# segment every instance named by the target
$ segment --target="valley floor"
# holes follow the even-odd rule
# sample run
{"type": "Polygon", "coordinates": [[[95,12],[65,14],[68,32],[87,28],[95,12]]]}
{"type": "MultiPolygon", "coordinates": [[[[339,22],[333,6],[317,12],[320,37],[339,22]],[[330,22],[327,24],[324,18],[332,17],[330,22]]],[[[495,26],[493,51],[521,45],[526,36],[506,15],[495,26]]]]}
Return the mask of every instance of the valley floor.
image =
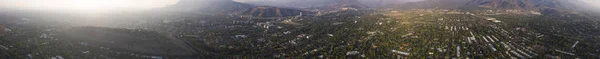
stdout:
{"type": "Polygon", "coordinates": [[[232,15],[180,13],[148,15],[133,14],[111,15],[102,15],[103,20],[89,20],[83,21],[78,18],[70,18],[66,16],[62,18],[7,16],[0,17],[0,24],[6,28],[0,34],[0,58],[9,59],[30,58],[34,59],[43,58],[90,59],[122,58],[183,59],[206,58],[331,58],[335,59],[354,58],[426,58],[441,59],[458,58],[462,59],[471,58],[475,59],[490,58],[504,59],[509,58],[568,58],[574,58],[593,59],[600,58],[600,45],[596,39],[600,39],[600,22],[582,17],[573,16],[565,17],[522,14],[498,14],[490,15],[473,12],[463,12],[453,13],[445,11],[421,12],[406,10],[398,10],[394,11],[344,11],[317,16],[289,17],[277,19],[257,19],[240,17],[232,15]]]}

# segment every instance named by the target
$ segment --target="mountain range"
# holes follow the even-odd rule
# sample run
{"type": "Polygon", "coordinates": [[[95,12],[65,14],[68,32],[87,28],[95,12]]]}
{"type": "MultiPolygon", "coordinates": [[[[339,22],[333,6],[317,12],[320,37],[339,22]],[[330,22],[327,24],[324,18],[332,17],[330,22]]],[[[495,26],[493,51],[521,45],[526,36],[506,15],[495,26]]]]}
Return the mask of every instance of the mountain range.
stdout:
{"type": "Polygon", "coordinates": [[[207,12],[213,12],[217,13],[222,12],[232,12],[245,9],[256,7],[254,5],[242,3],[236,2],[232,0],[180,0],[180,1],[173,5],[169,6],[163,9],[179,10],[184,11],[188,11],[207,12]]]}
{"type": "Polygon", "coordinates": [[[274,7],[266,6],[257,6],[259,7],[249,8],[251,9],[247,9],[241,13],[243,14],[241,15],[249,15],[255,17],[279,17],[294,16],[303,15],[312,14],[313,12],[298,10],[297,9],[285,8],[274,7]]]}
{"type": "Polygon", "coordinates": [[[410,3],[405,4],[401,4],[401,6],[397,7],[392,7],[395,8],[412,9],[417,8],[432,8],[453,9],[462,9],[466,8],[475,9],[481,9],[500,10],[525,10],[538,11],[542,12],[546,14],[557,13],[562,13],[572,11],[578,11],[587,10],[585,9],[591,7],[592,6],[588,4],[578,0],[425,0],[425,1],[410,3]]]}
{"type": "MultiPolygon", "coordinates": [[[[590,11],[585,8],[592,7],[578,0],[425,0],[423,1],[415,2],[399,4],[388,4],[379,7],[406,9],[468,9],[479,9],[502,10],[522,10],[539,11],[545,14],[559,13],[563,13],[573,11],[580,11],[585,10],[590,11]]],[[[249,12],[242,10],[253,9],[257,6],[251,4],[241,3],[235,1],[229,0],[182,0],[176,4],[167,8],[172,8],[180,10],[196,11],[209,12],[230,12],[234,11],[241,12],[249,12]]],[[[339,10],[345,8],[365,9],[369,7],[357,0],[323,0],[322,3],[306,3],[309,4],[314,4],[309,6],[303,6],[307,8],[297,8],[295,9],[310,10],[319,10],[324,11],[335,10],[339,10]]],[[[293,7],[288,7],[291,5],[296,5],[292,3],[293,4],[278,4],[283,6],[276,6],[280,7],[295,8],[293,7]]],[[[293,0],[289,2],[297,1],[298,0],[293,0]]],[[[303,2],[297,2],[301,4],[303,2]]],[[[285,16],[284,14],[279,16],[285,16]]],[[[268,6],[273,6],[272,4],[268,6]]],[[[265,14],[261,16],[266,16],[265,14]]]]}

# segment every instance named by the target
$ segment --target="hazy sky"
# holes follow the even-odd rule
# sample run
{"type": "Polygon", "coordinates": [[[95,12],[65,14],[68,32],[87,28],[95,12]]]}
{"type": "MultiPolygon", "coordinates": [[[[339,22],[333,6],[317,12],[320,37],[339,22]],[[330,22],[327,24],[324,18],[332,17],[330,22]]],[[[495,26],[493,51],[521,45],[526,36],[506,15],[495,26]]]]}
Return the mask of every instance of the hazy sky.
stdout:
{"type": "Polygon", "coordinates": [[[600,7],[600,0],[582,0],[584,1],[595,6],[596,7],[600,7]]]}
{"type": "Polygon", "coordinates": [[[102,9],[121,8],[153,8],[160,7],[168,5],[174,4],[179,0],[0,0],[0,7],[27,8],[40,8],[61,9],[102,9]]]}
{"type": "MultiPolygon", "coordinates": [[[[0,7],[6,7],[27,8],[36,8],[57,9],[92,9],[96,9],[127,8],[156,8],[174,4],[179,0],[0,0],[0,7]]],[[[600,0],[582,0],[588,3],[592,4],[597,7],[600,7],[600,0]]],[[[255,1],[294,1],[292,0],[233,0],[236,1],[242,2],[255,1]]],[[[386,1],[421,1],[419,0],[383,0],[386,1]]],[[[378,0],[358,0],[361,1],[380,1],[378,0]]],[[[314,1],[312,0],[300,0],[303,1],[314,1]]]]}

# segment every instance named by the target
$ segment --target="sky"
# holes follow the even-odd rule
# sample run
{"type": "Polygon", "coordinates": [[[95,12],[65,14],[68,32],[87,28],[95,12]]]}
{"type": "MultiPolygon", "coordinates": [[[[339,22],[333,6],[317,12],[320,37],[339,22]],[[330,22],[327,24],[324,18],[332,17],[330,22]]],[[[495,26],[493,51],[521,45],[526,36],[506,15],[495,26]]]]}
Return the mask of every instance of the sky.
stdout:
{"type": "MultiPolygon", "coordinates": [[[[63,8],[76,9],[96,9],[117,8],[154,8],[161,7],[174,4],[179,0],[0,0],[0,7],[7,7],[28,8],[60,8],[65,9],[63,8]]],[[[236,1],[240,2],[259,1],[295,1],[293,0],[233,0],[236,1]]],[[[294,0],[297,1],[321,1],[319,0],[294,0]]],[[[413,0],[396,0],[399,1],[415,1],[413,0]]],[[[358,0],[361,1],[370,1],[368,0],[358,0]]],[[[386,0],[389,1],[397,1],[395,0],[386,0]]]]}
{"type": "Polygon", "coordinates": [[[600,0],[581,0],[587,3],[591,4],[596,7],[600,7],[600,0]]]}
{"type": "MultiPolygon", "coordinates": [[[[137,9],[141,9],[158,8],[174,4],[175,4],[180,0],[0,0],[0,7],[22,8],[26,8],[47,9],[72,9],[91,10],[112,9],[121,9],[126,8],[137,9]]],[[[299,1],[297,0],[233,0],[235,1],[242,2],[263,1],[299,1]]],[[[600,0],[581,0],[593,5],[597,7],[600,7],[600,0]]],[[[382,0],[385,1],[395,1],[393,2],[400,1],[422,1],[420,0],[382,0]]],[[[368,1],[380,1],[378,0],[358,0],[363,2],[368,1]]],[[[300,0],[303,1],[321,1],[319,0],[300,0]]]]}
{"type": "Polygon", "coordinates": [[[126,8],[133,8],[137,9],[150,8],[156,8],[174,4],[179,0],[0,0],[0,7],[21,8],[27,8],[48,9],[107,9],[126,8]]]}

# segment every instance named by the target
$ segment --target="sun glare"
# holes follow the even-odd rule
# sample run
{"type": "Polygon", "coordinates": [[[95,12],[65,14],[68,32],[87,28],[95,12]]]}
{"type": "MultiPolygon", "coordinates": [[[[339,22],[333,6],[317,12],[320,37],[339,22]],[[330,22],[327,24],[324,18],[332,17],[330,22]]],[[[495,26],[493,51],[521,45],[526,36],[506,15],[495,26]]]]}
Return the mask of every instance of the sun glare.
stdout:
{"type": "Polygon", "coordinates": [[[124,4],[126,3],[130,3],[128,2],[120,1],[116,1],[100,0],[76,0],[72,1],[69,1],[65,3],[62,4],[67,4],[62,6],[65,7],[69,8],[84,9],[90,9],[94,10],[101,9],[106,9],[123,8],[131,8],[130,6],[135,4],[124,4]]]}
{"type": "Polygon", "coordinates": [[[173,4],[174,4],[179,0],[32,0],[24,1],[15,0],[11,1],[5,2],[6,3],[14,4],[14,7],[24,8],[35,9],[46,9],[75,10],[88,10],[86,11],[95,10],[103,10],[124,9],[141,9],[156,8],[165,6],[173,4]]]}

